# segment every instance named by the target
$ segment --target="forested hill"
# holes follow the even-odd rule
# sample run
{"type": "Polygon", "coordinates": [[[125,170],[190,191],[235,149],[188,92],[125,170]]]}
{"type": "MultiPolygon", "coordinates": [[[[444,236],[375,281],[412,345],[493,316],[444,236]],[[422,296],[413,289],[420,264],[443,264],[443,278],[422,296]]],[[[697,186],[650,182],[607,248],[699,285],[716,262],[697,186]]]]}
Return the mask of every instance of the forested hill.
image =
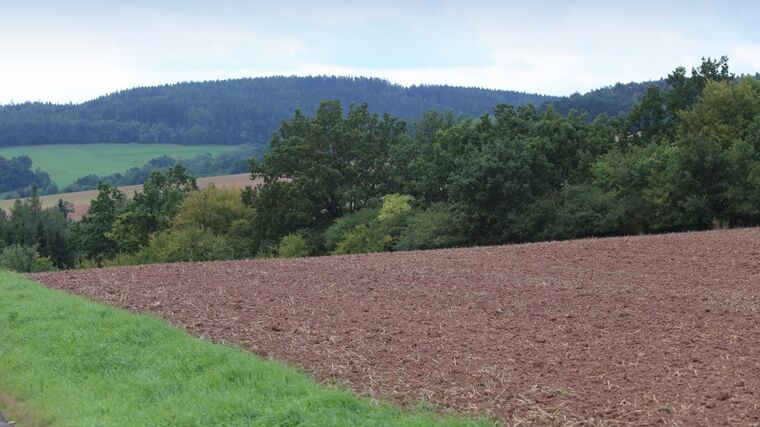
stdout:
{"type": "Polygon", "coordinates": [[[650,83],[620,84],[572,97],[554,97],[510,91],[444,86],[419,86],[405,87],[377,78],[315,77],[267,77],[177,84],[125,90],[76,105],[26,103],[0,107],[0,146],[66,143],[127,142],[202,144],[267,144],[282,120],[290,117],[297,107],[311,115],[322,100],[338,100],[345,105],[367,102],[372,111],[385,112],[409,121],[418,120],[426,110],[451,111],[457,114],[477,116],[492,111],[495,105],[503,103],[516,106],[531,103],[539,107],[551,102],[563,114],[575,107],[593,117],[600,113],[625,116],[650,83]]]}
{"type": "Polygon", "coordinates": [[[585,113],[592,119],[600,114],[623,117],[629,113],[633,105],[639,102],[644,93],[649,86],[655,86],[664,90],[668,87],[664,79],[660,80],[651,82],[618,84],[601,88],[582,94],[577,93],[567,97],[559,97],[550,101],[555,109],[566,115],[572,108],[585,113]]]}

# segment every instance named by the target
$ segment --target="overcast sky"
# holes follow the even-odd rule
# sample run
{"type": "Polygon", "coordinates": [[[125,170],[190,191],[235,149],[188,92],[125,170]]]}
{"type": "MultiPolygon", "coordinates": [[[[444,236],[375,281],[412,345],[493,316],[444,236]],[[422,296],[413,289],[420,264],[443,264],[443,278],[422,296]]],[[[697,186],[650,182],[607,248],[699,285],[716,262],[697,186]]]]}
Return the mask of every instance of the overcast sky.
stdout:
{"type": "Polygon", "coordinates": [[[428,83],[507,89],[562,95],[616,83],[660,78],[679,65],[696,66],[701,56],[728,55],[734,73],[760,72],[760,1],[589,1],[583,2],[561,1],[378,1],[374,2],[304,1],[249,2],[237,1],[16,1],[0,0],[0,103],[36,100],[59,102],[79,102],[125,88],[182,81],[275,75],[357,75],[382,77],[404,85],[428,83]]]}

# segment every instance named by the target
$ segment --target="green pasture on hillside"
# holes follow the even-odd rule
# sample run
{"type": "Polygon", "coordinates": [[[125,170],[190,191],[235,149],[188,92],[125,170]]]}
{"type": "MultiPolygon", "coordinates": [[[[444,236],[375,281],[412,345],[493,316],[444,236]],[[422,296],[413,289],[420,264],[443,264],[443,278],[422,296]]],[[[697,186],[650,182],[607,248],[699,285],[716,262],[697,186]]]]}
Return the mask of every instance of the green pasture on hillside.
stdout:
{"type": "Polygon", "coordinates": [[[102,176],[123,172],[133,167],[141,167],[151,160],[164,155],[176,158],[187,158],[206,153],[214,155],[237,148],[237,146],[215,145],[138,144],[62,144],[54,145],[0,147],[0,156],[8,158],[25,155],[31,158],[33,162],[33,169],[40,168],[50,174],[51,178],[61,189],[74,182],[76,178],[91,174],[102,176]]]}
{"type": "Polygon", "coordinates": [[[344,390],[318,384],[307,375],[277,362],[264,360],[244,351],[197,339],[155,317],[134,314],[46,288],[22,276],[0,271],[0,407],[7,417],[32,425],[71,426],[252,426],[388,426],[477,425],[483,421],[439,416],[420,406],[405,412],[387,404],[377,404],[344,390]]]}

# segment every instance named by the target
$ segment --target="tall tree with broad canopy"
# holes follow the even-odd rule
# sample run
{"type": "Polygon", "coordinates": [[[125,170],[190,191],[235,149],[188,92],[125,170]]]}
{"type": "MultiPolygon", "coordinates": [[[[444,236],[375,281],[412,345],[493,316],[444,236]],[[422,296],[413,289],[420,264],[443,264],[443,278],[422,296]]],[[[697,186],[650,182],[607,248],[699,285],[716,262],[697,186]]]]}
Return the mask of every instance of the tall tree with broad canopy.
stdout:
{"type": "MultiPolygon", "coordinates": [[[[259,202],[267,201],[277,203],[281,201],[291,207],[291,216],[306,220],[300,227],[327,226],[342,215],[360,210],[378,197],[393,192],[389,161],[390,148],[406,139],[406,123],[387,114],[382,117],[369,113],[367,105],[351,106],[345,115],[339,101],[329,101],[321,103],[313,118],[307,117],[298,109],[290,122],[283,122],[279,131],[271,140],[271,152],[267,154],[263,163],[251,161],[253,178],[264,177],[264,185],[257,190],[259,202]]],[[[254,202],[258,215],[268,215],[266,207],[254,202]]],[[[270,236],[277,238],[295,231],[287,228],[278,231],[279,236],[270,236]]],[[[263,223],[269,222],[262,218],[263,223]]]]}

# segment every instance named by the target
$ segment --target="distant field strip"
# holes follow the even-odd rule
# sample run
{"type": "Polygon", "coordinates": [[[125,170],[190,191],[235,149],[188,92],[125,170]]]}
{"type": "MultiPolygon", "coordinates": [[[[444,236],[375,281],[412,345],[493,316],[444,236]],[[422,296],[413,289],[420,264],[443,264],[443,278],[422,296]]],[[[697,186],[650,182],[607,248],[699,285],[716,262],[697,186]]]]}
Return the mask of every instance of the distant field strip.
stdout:
{"type": "Polygon", "coordinates": [[[19,275],[0,271],[0,393],[14,399],[14,407],[3,408],[8,419],[36,420],[33,424],[61,426],[122,426],[145,425],[177,426],[322,425],[473,425],[474,421],[441,417],[420,408],[405,412],[386,404],[377,404],[357,397],[345,390],[320,385],[306,375],[274,361],[266,361],[243,351],[197,339],[155,317],[133,314],[45,288],[19,275]]]}
{"type": "MultiPolygon", "coordinates": [[[[99,191],[95,190],[76,192],[42,196],[40,198],[43,208],[55,206],[60,199],[72,203],[74,206],[75,212],[71,215],[72,219],[78,220],[87,210],[91,201],[96,197],[99,191]]],[[[227,175],[201,178],[197,179],[199,187],[204,188],[212,184],[221,188],[243,188],[248,185],[254,186],[258,183],[250,179],[250,174],[245,173],[241,174],[227,175]]],[[[142,185],[126,186],[118,188],[130,198],[137,192],[142,190],[142,185]]],[[[8,212],[16,200],[0,200],[0,208],[8,212]]]]}
{"type": "Polygon", "coordinates": [[[48,173],[56,184],[61,188],[73,183],[76,178],[91,174],[102,176],[124,172],[130,168],[143,166],[152,159],[166,155],[176,158],[188,158],[207,153],[214,155],[237,148],[237,146],[219,145],[197,145],[193,146],[170,144],[63,144],[55,145],[4,147],[0,148],[0,156],[8,158],[24,155],[30,157],[33,162],[33,169],[39,168],[48,173]]]}

